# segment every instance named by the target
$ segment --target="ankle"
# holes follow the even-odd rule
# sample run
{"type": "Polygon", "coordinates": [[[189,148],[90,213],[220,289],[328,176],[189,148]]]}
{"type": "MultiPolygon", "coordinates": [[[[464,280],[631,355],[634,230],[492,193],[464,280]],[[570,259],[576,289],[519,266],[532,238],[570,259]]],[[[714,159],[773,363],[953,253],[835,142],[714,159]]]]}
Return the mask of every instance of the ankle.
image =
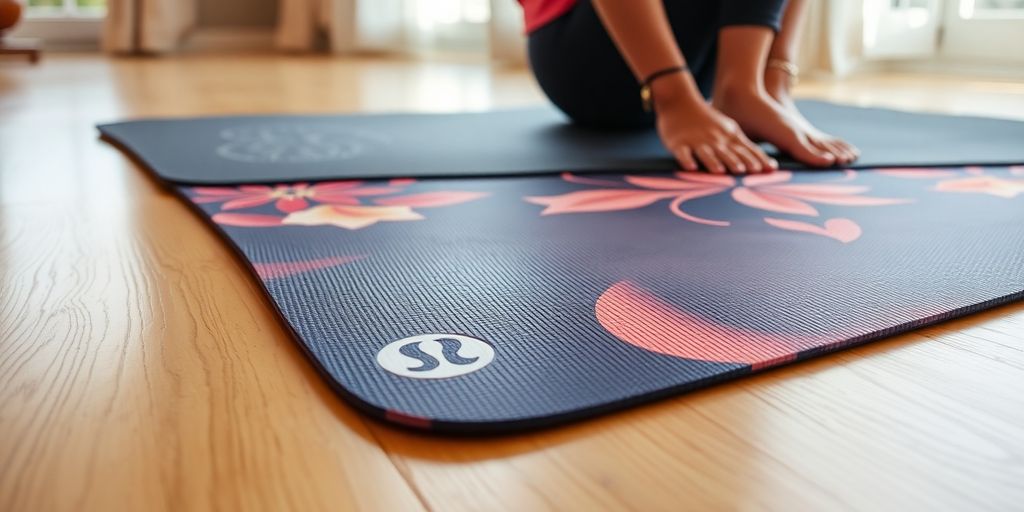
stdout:
{"type": "Polygon", "coordinates": [[[765,73],[764,82],[766,92],[774,99],[781,102],[789,99],[791,95],[790,91],[793,78],[789,75],[774,69],[768,68],[765,73]]]}
{"type": "Polygon", "coordinates": [[[727,79],[716,80],[713,96],[716,100],[722,100],[726,101],[754,97],[766,97],[767,93],[763,81],[746,79],[742,80],[731,80],[727,79]]]}

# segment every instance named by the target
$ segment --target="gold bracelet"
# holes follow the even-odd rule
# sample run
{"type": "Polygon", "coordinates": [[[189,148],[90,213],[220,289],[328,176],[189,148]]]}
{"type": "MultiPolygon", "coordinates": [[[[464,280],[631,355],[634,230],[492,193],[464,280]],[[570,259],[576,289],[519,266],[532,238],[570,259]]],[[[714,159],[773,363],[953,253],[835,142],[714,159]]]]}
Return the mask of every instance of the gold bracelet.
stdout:
{"type": "Polygon", "coordinates": [[[799,74],[799,67],[792,62],[786,60],[773,58],[768,60],[767,67],[779,70],[787,74],[790,78],[791,84],[795,84],[797,82],[799,74]]]}
{"type": "Polygon", "coordinates": [[[640,84],[640,95],[644,112],[653,112],[653,95],[651,87],[652,82],[661,77],[670,74],[678,72],[689,72],[687,64],[683,64],[662,69],[654,72],[646,77],[640,84]]]}

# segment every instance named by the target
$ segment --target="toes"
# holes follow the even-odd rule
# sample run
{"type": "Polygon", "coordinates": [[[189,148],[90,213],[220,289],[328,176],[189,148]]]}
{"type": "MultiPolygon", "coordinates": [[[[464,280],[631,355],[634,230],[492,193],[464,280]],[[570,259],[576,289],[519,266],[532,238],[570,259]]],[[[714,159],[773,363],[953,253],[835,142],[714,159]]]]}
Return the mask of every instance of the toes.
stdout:
{"type": "Polygon", "coordinates": [[[832,140],[827,142],[831,152],[837,157],[837,163],[842,164],[846,164],[852,162],[854,158],[852,153],[834,140],[832,140]]]}
{"type": "Polygon", "coordinates": [[[819,150],[832,154],[835,158],[835,163],[840,164],[847,164],[852,162],[859,157],[859,150],[854,146],[840,139],[835,138],[827,136],[815,136],[809,137],[809,141],[819,150]]]}
{"type": "Polygon", "coordinates": [[[725,167],[716,155],[711,146],[705,144],[698,147],[696,153],[701,162],[712,173],[722,174],[726,171],[725,167]]]}
{"type": "Polygon", "coordinates": [[[747,171],[747,167],[739,156],[735,154],[730,146],[724,143],[716,145],[715,150],[719,158],[726,166],[729,172],[739,174],[745,173],[747,171]]]}
{"type": "Polygon", "coordinates": [[[759,165],[749,167],[753,168],[757,167],[764,172],[770,172],[778,168],[778,163],[775,159],[768,156],[760,147],[745,136],[739,136],[739,144],[746,149],[746,155],[752,155],[756,160],[759,165]]]}
{"type": "Polygon", "coordinates": [[[759,173],[763,171],[765,167],[764,165],[750,149],[741,143],[736,143],[732,147],[733,152],[743,161],[750,173],[759,173]]]}
{"type": "Polygon", "coordinates": [[[693,152],[689,146],[682,146],[677,148],[674,154],[677,160],[683,169],[687,171],[694,171],[698,170],[698,165],[694,157],[693,152]]]}
{"type": "Polygon", "coordinates": [[[835,139],[834,143],[846,153],[848,159],[847,163],[855,161],[860,155],[859,149],[855,146],[845,141],[839,139],[835,139]]]}
{"type": "Polygon", "coordinates": [[[816,167],[828,167],[834,165],[838,159],[830,151],[819,149],[804,136],[794,136],[791,142],[779,148],[787,152],[799,161],[805,164],[816,167]]]}
{"type": "Polygon", "coordinates": [[[830,140],[826,139],[821,139],[814,137],[809,137],[808,140],[811,145],[816,149],[821,152],[829,154],[834,158],[834,163],[839,164],[843,164],[847,162],[847,157],[845,152],[837,146],[830,140]]]}

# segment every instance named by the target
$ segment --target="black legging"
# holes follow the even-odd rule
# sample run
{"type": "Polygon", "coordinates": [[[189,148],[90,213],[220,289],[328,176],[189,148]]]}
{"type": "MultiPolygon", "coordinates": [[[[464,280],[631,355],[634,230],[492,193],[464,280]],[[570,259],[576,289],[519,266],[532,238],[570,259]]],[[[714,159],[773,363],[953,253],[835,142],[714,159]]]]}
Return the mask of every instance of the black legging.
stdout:
{"type": "MultiPolygon", "coordinates": [[[[530,34],[528,41],[530,65],[543,91],[553,103],[574,121],[582,125],[610,129],[624,129],[650,127],[654,121],[653,114],[643,111],[637,81],[602,24],[590,0],[579,0],[578,4],[565,14],[530,34]]],[[[665,9],[677,42],[704,96],[709,99],[714,80],[718,33],[721,27],[737,25],[762,25],[778,30],[781,16],[786,0],[665,0],[665,9]]]]}

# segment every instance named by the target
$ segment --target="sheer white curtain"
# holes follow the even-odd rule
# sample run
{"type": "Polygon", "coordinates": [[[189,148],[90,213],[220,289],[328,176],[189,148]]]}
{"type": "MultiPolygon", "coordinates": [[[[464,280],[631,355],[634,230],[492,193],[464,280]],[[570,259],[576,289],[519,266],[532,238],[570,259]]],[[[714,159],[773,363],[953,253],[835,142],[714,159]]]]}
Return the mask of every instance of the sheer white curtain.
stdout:
{"type": "Polygon", "coordinates": [[[280,13],[276,39],[279,47],[286,50],[301,51],[314,49],[320,34],[325,35],[329,50],[338,53],[361,52],[425,53],[433,51],[473,51],[486,52],[503,60],[524,61],[524,39],[520,10],[515,0],[280,0],[280,13]]]}
{"type": "Polygon", "coordinates": [[[118,53],[160,53],[173,50],[178,47],[189,30],[194,26],[196,17],[196,0],[107,0],[107,13],[104,24],[103,35],[103,48],[107,51],[118,53]]]}

